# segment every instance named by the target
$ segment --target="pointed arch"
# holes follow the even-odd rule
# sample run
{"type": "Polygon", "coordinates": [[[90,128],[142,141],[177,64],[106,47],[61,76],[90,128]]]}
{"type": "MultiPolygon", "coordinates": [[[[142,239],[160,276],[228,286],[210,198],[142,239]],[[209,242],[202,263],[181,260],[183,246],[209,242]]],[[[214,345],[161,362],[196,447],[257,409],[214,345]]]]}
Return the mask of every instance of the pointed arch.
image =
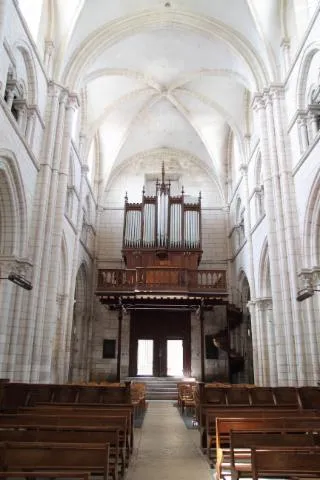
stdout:
{"type": "Polygon", "coordinates": [[[27,232],[28,228],[27,211],[27,206],[24,187],[16,157],[12,152],[4,149],[0,149],[0,254],[14,256],[25,257],[27,252],[27,232]]]}
{"type": "Polygon", "coordinates": [[[238,284],[239,288],[240,300],[239,298],[242,307],[242,311],[244,309],[251,298],[249,281],[244,269],[241,269],[238,276],[238,284]]]}
{"type": "Polygon", "coordinates": [[[312,62],[314,57],[320,50],[320,41],[315,41],[308,46],[305,50],[303,57],[300,64],[300,67],[297,79],[296,90],[296,101],[297,109],[304,109],[307,107],[308,95],[307,86],[308,76],[312,62]]]}
{"type": "Polygon", "coordinates": [[[304,220],[304,227],[303,244],[302,248],[303,252],[303,258],[306,258],[307,263],[306,267],[312,267],[320,265],[320,168],[313,183],[306,208],[304,220]]]}
{"type": "MultiPolygon", "coordinates": [[[[19,40],[14,47],[21,55],[26,68],[27,78],[23,79],[25,83],[26,87],[26,100],[29,105],[37,105],[39,96],[38,91],[38,83],[35,63],[32,52],[29,46],[25,41],[19,40]]],[[[19,73],[17,70],[17,74],[19,77],[19,73]]],[[[20,80],[20,78],[17,79],[20,80]]]]}

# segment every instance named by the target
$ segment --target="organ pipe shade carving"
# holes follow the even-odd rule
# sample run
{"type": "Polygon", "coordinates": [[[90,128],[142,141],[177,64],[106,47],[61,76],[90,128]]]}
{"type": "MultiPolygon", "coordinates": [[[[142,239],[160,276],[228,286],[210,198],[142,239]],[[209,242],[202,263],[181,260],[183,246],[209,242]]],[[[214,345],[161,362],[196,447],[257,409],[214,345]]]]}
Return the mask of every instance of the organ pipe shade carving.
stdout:
{"type": "Polygon", "coordinates": [[[125,201],[124,231],[123,238],[123,248],[157,248],[161,249],[165,248],[170,249],[201,249],[201,195],[197,198],[185,195],[183,189],[180,196],[171,196],[170,191],[170,181],[166,183],[164,179],[164,166],[162,169],[162,182],[156,181],[156,196],[146,196],[143,189],[142,203],[129,203],[127,197],[125,201]]]}

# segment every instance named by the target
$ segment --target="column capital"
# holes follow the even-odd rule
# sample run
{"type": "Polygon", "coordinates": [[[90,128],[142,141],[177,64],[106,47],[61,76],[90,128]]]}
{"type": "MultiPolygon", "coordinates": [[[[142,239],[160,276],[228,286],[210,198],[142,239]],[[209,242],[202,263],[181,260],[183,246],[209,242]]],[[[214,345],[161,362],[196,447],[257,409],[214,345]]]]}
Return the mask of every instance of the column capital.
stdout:
{"type": "Polygon", "coordinates": [[[14,273],[21,276],[30,276],[32,272],[32,268],[33,266],[31,260],[24,258],[11,257],[1,257],[0,264],[0,271],[1,277],[9,275],[10,273],[14,273]]]}
{"type": "Polygon", "coordinates": [[[46,40],[44,43],[45,47],[45,53],[49,55],[51,55],[55,47],[55,45],[54,41],[50,40],[46,40]]]}
{"type": "Polygon", "coordinates": [[[72,109],[75,111],[80,107],[80,103],[79,99],[78,94],[74,93],[69,93],[67,104],[67,109],[72,109]]]}
{"type": "Polygon", "coordinates": [[[27,110],[27,103],[25,99],[21,98],[22,99],[15,99],[14,102],[14,106],[16,109],[17,110],[24,112],[28,111],[27,110]]]}
{"type": "Polygon", "coordinates": [[[291,42],[290,44],[290,39],[287,37],[283,37],[280,44],[280,47],[286,48],[290,48],[291,42]]]}
{"type": "Polygon", "coordinates": [[[81,172],[83,176],[87,175],[89,171],[89,167],[88,164],[82,164],[81,167],[81,172]]]}
{"type": "Polygon", "coordinates": [[[243,163],[241,164],[240,165],[239,169],[242,175],[243,176],[247,175],[248,171],[248,165],[243,163]]]}
{"type": "Polygon", "coordinates": [[[260,93],[255,93],[252,100],[252,106],[253,110],[257,111],[263,109],[265,109],[265,105],[264,96],[263,94],[259,92],[260,93]]]}
{"type": "Polygon", "coordinates": [[[260,311],[271,310],[273,305],[273,302],[271,297],[261,297],[256,299],[256,305],[257,307],[260,311]]]}
{"type": "Polygon", "coordinates": [[[270,85],[270,93],[273,98],[278,98],[276,99],[284,98],[285,88],[284,89],[284,84],[280,83],[274,83],[270,85]]]}
{"type": "Polygon", "coordinates": [[[302,279],[304,282],[304,286],[307,287],[315,288],[320,281],[320,266],[313,266],[315,267],[301,269],[299,273],[298,272],[298,277],[302,279]]]}

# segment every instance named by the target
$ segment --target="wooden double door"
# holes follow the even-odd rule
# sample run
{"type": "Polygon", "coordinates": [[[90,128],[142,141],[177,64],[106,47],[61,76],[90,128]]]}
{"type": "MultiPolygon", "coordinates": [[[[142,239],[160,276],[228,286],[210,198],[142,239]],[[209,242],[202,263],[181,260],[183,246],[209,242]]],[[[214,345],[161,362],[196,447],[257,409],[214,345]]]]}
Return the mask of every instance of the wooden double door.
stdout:
{"type": "Polygon", "coordinates": [[[191,368],[191,325],[190,312],[186,311],[137,310],[131,312],[130,329],[130,363],[129,376],[146,375],[150,375],[156,377],[170,376],[169,356],[175,355],[172,349],[176,349],[177,356],[182,356],[181,361],[181,375],[186,376],[190,376],[191,368]],[[145,344],[147,348],[152,349],[151,361],[152,363],[145,372],[138,368],[139,345],[145,344]],[[171,351],[169,350],[171,344],[171,351]]]}

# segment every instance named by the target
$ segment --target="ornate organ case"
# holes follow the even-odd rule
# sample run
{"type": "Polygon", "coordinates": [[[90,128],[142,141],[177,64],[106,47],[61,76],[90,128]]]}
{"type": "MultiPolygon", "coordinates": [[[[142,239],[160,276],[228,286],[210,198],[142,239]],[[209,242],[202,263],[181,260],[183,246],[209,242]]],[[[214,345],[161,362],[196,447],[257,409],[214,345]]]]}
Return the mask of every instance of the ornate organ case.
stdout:
{"type": "Polygon", "coordinates": [[[147,196],[143,188],[141,203],[129,203],[127,195],[125,199],[122,254],[127,269],[146,269],[146,283],[163,283],[175,285],[182,270],[197,270],[202,255],[201,242],[201,194],[198,198],[185,196],[183,188],[180,196],[171,196],[170,189],[170,182],[165,182],[164,165],[162,171],[162,181],[155,184],[156,196],[147,196]]]}

